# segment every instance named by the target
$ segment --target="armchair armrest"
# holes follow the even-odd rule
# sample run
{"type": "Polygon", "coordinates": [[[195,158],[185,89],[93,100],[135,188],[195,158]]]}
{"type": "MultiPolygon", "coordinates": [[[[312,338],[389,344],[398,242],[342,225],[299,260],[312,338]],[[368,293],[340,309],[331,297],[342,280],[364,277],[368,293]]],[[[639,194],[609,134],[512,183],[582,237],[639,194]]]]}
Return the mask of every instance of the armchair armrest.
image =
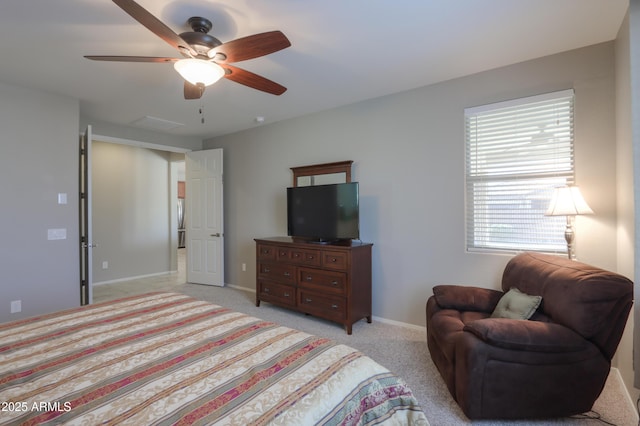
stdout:
{"type": "Polygon", "coordinates": [[[492,346],[515,350],[553,353],[582,351],[591,345],[588,341],[572,330],[559,324],[536,321],[496,318],[487,318],[466,324],[463,330],[471,333],[481,340],[492,346]]]}
{"type": "Polygon", "coordinates": [[[461,311],[476,311],[489,313],[493,311],[498,302],[504,293],[497,290],[469,286],[449,285],[434,286],[433,291],[437,304],[444,309],[453,309],[461,311]]]}

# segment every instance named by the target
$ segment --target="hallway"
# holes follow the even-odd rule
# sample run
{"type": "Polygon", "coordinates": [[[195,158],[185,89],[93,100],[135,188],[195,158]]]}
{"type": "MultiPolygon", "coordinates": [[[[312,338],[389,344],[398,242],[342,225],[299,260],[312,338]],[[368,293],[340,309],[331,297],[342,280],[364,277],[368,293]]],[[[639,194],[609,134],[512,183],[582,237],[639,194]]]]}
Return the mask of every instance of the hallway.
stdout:
{"type": "Polygon", "coordinates": [[[98,285],[93,286],[93,303],[103,302],[104,301],[135,294],[144,293],[152,291],[179,291],[179,286],[186,284],[186,249],[181,247],[178,251],[178,271],[173,273],[129,280],[110,284],[98,285]]]}

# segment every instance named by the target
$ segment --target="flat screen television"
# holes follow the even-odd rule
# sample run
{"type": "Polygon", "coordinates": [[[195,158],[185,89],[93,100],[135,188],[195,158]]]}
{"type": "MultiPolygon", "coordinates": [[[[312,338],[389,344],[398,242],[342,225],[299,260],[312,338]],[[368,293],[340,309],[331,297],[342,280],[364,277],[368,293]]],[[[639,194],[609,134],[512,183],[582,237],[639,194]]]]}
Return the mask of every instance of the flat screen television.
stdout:
{"type": "Polygon", "coordinates": [[[359,187],[358,182],[298,187],[287,187],[287,203],[288,235],[315,242],[329,242],[341,240],[359,239],[359,187]]]}

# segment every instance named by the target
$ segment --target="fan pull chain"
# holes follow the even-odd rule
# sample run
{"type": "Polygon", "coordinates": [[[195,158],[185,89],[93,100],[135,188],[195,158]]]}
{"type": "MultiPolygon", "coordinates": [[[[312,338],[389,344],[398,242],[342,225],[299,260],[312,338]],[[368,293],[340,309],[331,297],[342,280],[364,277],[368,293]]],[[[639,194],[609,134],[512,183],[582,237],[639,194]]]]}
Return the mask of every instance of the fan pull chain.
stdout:
{"type": "Polygon", "coordinates": [[[199,109],[199,112],[201,120],[201,124],[203,124],[205,123],[204,112],[204,105],[202,102],[199,109]]]}

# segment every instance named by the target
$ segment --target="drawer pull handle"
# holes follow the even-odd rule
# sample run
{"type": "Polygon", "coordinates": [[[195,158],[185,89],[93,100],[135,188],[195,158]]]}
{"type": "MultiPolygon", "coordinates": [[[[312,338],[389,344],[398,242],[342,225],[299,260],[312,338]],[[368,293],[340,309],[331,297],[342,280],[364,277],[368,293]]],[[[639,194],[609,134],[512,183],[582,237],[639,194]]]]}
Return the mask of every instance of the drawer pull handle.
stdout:
{"type": "Polygon", "coordinates": [[[313,276],[307,275],[305,279],[307,280],[305,281],[312,281],[312,277],[313,276]]]}
{"type": "Polygon", "coordinates": [[[266,249],[265,249],[261,252],[264,254],[269,254],[270,250],[266,249]]]}
{"type": "Polygon", "coordinates": [[[280,256],[285,256],[286,254],[286,252],[280,252],[280,256]]]}
{"type": "Polygon", "coordinates": [[[268,268],[264,268],[264,272],[267,273],[271,272],[270,271],[270,269],[268,268]]]}
{"type": "Polygon", "coordinates": [[[338,285],[338,281],[335,280],[330,283],[334,286],[337,286],[338,285]]]}
{"type": "Polygon", "coordinates": [[[294,256],[295,258],[299,258],[301,256],[297,253],[295,253],[294,256]]]}
{"type": "Polygon", "coordinates": [[[290,294],[287,292],[285,292],[284,295],[284,297],[290,297],[290,294]]]}
{"type": "Polygon", "coordinates": [[[270,289],[268,288],[264,288],[264,292],[267,293],[271,292],[270,291],[270,289]]]}
{"type": "Polygon", "coordinates": [[[289,277],[291,275],[290,272],[285,272],[282,274],[286,277],[289,277]]]}
{"type": "Polygon", "coordinates": [[[311,303],[312,301],[312,299],[306,298],[305,299],[306,304],[307,303],[311,303]]]}
{"type": "Polygon", "coordinates": [[[314,256],[310,255],[308,256],[307,257],[308,260],[313,260],[314,258],[314,256]]]}
{"type": "Polygon", "coordinates": [[[336,259],[335,257],[330,260],[335,263],[336,261],[337,263],[337,257],[336,259]]]}
{"type": "Polygon", "coordinates": [[[332,304],[331,307],[332,309],[336,309],[339,307],[335,304],[332,304]]]}

